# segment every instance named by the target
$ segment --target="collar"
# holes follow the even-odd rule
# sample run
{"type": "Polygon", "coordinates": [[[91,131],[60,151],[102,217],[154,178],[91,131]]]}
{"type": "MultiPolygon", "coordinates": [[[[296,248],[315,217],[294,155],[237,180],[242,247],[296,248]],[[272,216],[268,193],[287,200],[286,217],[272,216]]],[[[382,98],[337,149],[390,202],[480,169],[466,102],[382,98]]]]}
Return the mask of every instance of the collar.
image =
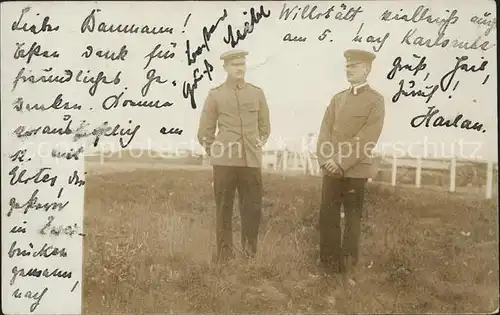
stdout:
{"type": "Polygon", "coordinates": [[[234,90],[239,89],[243,89],[241,88],[245,87],[246,83],[244,79],[240,80],[236,80],[226,79],[225,85],[226,84],[230,89],[234,90]]]}
{"type": "Polygon", "coordinates": [[[357,95],[361,89],[362,90],[364,87],[368,87],[368,83],[366,82],[363,83],[358,85],[353,85],[351,86],[349,91],[355,95],[357,95]]]}

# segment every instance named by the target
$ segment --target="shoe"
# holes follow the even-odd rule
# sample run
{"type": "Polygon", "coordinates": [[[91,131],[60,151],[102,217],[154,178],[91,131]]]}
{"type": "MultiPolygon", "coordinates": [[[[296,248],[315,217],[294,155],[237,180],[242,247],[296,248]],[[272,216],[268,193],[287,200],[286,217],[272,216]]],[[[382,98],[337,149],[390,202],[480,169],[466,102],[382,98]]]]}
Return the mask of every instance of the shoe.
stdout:
{"type": "Polygon", "coordinates": [[[344,258],[346,268],[345,269],[345,280],[344,278],[345,283],[351,286],[355,286],[357,281],[355,276],[356,272],[356,268],[355,267],[357,263],[357,260],[350,255],[349,256],[345,256],[345,260],[344,258]]]}
{"type": "Polygon", "coordinates": [[[351,271],[353,270],[357,263],[357,258],[352,256],[353,255],[347,255],[343,257],[343,262],[346,272],[351,271]]]}
{"type": "Polygon", "coordinates": [[[322,262],[322,268],[326,274],[331,275],[337,275],[342,273],[342,269],[341,264],[328,262],[329,263],[322,262]]]}

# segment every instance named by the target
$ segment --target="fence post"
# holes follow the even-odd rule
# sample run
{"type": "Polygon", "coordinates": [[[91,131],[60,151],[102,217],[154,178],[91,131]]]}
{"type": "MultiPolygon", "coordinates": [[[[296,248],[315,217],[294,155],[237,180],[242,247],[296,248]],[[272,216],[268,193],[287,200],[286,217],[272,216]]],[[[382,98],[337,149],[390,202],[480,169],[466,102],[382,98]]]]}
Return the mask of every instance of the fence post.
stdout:
{"type": "Polygon", "coordinates": [[[315,175],[315,172],[314,172],[312,160],[309,152],[306,152],[304,153],[307,167],[308,173],[307,175],[315,175]]]}
{"type": "Polygon", "coordinates": [[[318,165],[317,160],[313,159],[312,157],[312,153],[309,152],[307,156],[308,157],[308,161],[310,164],[311,175],[312,174],[314,176],[318,175],[318,165]]]}
{"type": "Polygon", "coordinates": [[[456,158],[454,155],[451,160],[450,171],[450,192],[455,192],[456,186],[455,188],[456,182],[456,158]]]}
{"type": "Polygon", "coordinates": [[[304,175],[308,175],[309,171],[309,167],[307,159],[306,153],[303,152],[299,154],[300,160],[302,164],[303,168],[303,173],[304,175]]]}
{"type": "Polygon", "coordinates": [[[392,177],[391,182],[392,186],[396,186],[397,167],[397,159],[395,155],[394,154],[392,161],[392,177]]]}
{"type": "Polygon", "coordinates": [[[288,151],[286,149],[283,151],[282,162],[282,170],[285,171],[287,170],[288,166],[288,151]]]}
{"type": "Polygon", "coordinates": [[[419,155],[419,157],[417,157],[417,161],[416,178],[416,187],[419,188],[421,187],[421,175],[422,163],[422,159],[419,155]]]}
{"type": "Polygon", "coordinates": [[[486,193],[486,197],[487,199],[491,199],[492,197],[492,193],[493,175],[493,163],[492,161],[488,161],[487,166],[486,193]]]}
{"type": "Polygon", "coordinates": [[[298,159],[301,157],[299,157],[297,152],[291,152],[293,157],[294,164],[293,165],[293,169],[295,172],[298,168],[298,159]]]}

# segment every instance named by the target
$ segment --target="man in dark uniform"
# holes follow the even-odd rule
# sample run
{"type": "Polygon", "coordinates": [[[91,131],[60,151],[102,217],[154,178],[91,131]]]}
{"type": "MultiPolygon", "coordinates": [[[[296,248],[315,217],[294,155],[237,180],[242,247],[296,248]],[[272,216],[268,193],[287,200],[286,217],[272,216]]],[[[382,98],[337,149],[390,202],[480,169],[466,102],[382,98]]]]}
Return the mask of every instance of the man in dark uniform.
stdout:
{"type": "Polygon", "coordinates": [[[351,87],[335,95],[327,108],[323,118],[317,144],[317,152],[319,165],[323,172],[322,197],[320,212],[320,259],[328,272],[344,272],[357,263],[359,254],[360,223],[362,215],[364,189],[367,178],[372,178],[377,172],[376,165],[372,158],[371,152],[379,138],[383,125],[385,113],[384,99],[382,95],[370,87],[366,81],[371,69],[372,61],[376,58],[373,53],[360,50],[345,50],[347,80],[351,87]],[[341,240],[341,208],[343,204],[345,215],[345,225],[343,237],[341,240]]]}
{"type": "Polygon", "coordinates": [[[242,241],[242,246],[245,253],[252,256],[256,253],[259,227],[261,218],[262,198],[262,183],[261,176],[262,154],[261,148],[266,142],[270,134],[269,111],[265,95],[262,89],[245,81],[246,64],[245,57],[248,53],[241,50],[232,50],[221,55],[227,75],[227,79],[224,83],[210,91],[204,105],[199,122],[198,139],[209,156],[213,166],[214,190],[216,209],[216,223],[217,257],[224,260],[233,256],[232,225],[233,206],[236,189],[240,198],[240,209],[242,241]],[[214,134],[218,126],[218,134],[214,134]]]}

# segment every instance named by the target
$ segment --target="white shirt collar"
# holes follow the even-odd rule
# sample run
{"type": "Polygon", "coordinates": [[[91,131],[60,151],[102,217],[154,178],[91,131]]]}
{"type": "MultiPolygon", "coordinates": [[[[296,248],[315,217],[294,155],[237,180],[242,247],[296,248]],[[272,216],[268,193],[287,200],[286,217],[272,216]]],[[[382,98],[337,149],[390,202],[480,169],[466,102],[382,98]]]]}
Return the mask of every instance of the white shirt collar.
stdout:
{"type": "Polygon", "coordinates": [[[363,87],[369,84],[367,83],[369,82],[364,82],[364,83],[357,85],[352,85],[350,89],[353,93],[355,95],[359,94],[358,93],[358,90],[363,87]]]}

